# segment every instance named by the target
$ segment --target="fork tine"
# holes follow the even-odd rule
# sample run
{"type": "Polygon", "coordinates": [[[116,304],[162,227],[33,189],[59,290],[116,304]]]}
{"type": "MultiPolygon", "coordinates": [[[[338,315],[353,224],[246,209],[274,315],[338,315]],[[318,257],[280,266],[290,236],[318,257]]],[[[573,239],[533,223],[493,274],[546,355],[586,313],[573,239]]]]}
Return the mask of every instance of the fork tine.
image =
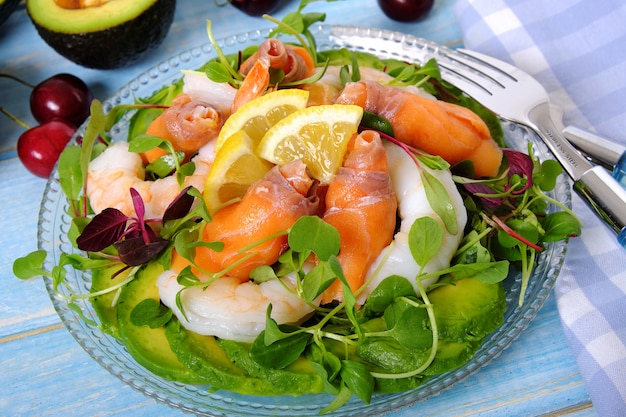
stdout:
{"type": "Polygon", "coordinates": [[[517,81],[506,73],[498,70],[490,65],[482,62],[477,62],[474,58],[469,55],[467,59],[459,54],[445,56],[449,59],[440,61],[439,65],[442,70],[444,77],[450,82],[470,96],[479,97],[483,99],[483,104],[489,107],[491,105],[484,101],[486,97],[493,96],[517,81]]]}
{"type": "Polygon", "coordinates": [[[483,85],[484,81],[483,77],[474,75],[463,71],[463,69],[449,63],[440,61],[439,66],[445,79],[472,97],[476,96],[493,95],[492,91],[483,85]]]}
{"type": "Polygon", "coordinates": [[[527,75],[519,68],[506,62],[481,53],[463,48],[457,49],[457,52],[470,57],[482,63],[494,71],[508,77],[513,80],[518,81],[527,75]]]}

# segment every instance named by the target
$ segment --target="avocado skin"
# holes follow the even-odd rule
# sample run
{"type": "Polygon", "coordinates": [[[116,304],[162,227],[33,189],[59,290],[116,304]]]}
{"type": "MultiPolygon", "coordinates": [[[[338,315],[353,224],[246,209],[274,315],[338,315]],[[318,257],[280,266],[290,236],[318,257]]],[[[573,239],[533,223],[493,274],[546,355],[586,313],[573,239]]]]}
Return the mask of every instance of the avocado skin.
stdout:
{"type": "Polygon", "coordinates": [[[16,9],[20,1],[21,0],[7,0],[0,4],[0,25],[2,25],[11,15],[16,9]]]}
{"type": "Polygon", "coordinates": [[[122,24],[99,31],[87,32],[78,34],[55,32],[41,25],[31,18],[41,38],[59,54],[79,65],[89,68],[98,69],[114,69],[127,66],[139,60],[149,51],[159,46],[165,38],[173,21],[176,4],[176,0],[158,0],[142,14],[122,24]]]}

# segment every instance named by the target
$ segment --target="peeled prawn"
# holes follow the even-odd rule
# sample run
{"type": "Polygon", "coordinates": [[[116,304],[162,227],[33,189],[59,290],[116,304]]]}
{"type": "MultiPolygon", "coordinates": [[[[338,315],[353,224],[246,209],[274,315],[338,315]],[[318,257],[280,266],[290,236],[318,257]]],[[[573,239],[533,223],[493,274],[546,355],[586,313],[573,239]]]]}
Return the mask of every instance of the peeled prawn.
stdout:
{"type": "Polygon", "coordinates": [[[469,109],[439,100],[433,100],[392,87],[382,85],[376,82],[361,81],[354,83],[348,83],[337,98],[335,103],[344,104],[355,104],[388,120],[391,124],[397,139],[411,146],[431,154],[440,156],[452,165],[468,159],[473,162],[476,177],[491,176],[497,175],[502,159],[502,151],[491,137],[488,127],[481,118],[469,109]]]}
{"type": "Polygon", "coordinates": [[[141,196],[145,206],[145,218],[162,218],[164,212],[167,207],[176,197],[184,187],[193,186],[200,191],[204,190],[205,179],[215,156],[214,151],[214,142],[205,145],[192,160],[196,167],[194,174],[185,178],[181,187],[174,176],[170,176],[152,181],[145,179],[145,171],[141,157],[136,153],[128,151],[129,143],[121,141],[111,145],[90,162],[87,175],[87,194],[91,207],[96,214],[108,207],[116,208],[128,216],[134,216],[135,212],[130,193],[130,188],[136,189],[141,196]]]}
{"type": "Polygon", "coordinates": [[[214,107],[225,114],[227,114],[232,105],[237,89],[226,82],[216,82],[210,79],[204,72],[192,71],[184,71],[182,92],[195,100],[202,102],[209,103],[214,107]]]}
{"type": "MultiPolygon", "coordinates": [[[[329,186],[326,195],[326,210],[322,218],[339,230],[341,242],[338,258],[351,289],[355,291],[363,285],[368,268],[382,249],[390,243],[395,228],[397,203],[390,179],[385,151],[379,134],[373,131],[366,131],[355,137],[350,143],[346,160],[329,186]]],[[[325,292],[323,298],[324,304],[333,300],[344,300],[340,281],[335,281],[325,292]]]]}
{"type": "MultiPolygon", "coordinates": [[[[391,180],[398,199],[398,210],[401,223],[399,230],[394,236],[391,244],[380,252],[367,273],[368,287],[359,295],[359,302],[363,303],[369,295],[383,279],[391,275],[397,275],[406,278],[414,287],[418,291],[415,279],[420,270],[420,266],[415,261],[410,252],[408,241],[409,230],[414,222],[419,218],[429,216],[441,224],[444,230],[442,246],[436,256],[423,266],[423,272],[434,272],[447,268],[463,237],[463,232],[467,219],[467,213],[461,196],[458,191],[449,170],[432,170],[426,167],[421,167],[439,180],[448,193],[455,211],[457,220],[457,232],[453,234],[447,231],[441,219],[436,213],[428,201],[420,174],[420,170],[413,159],[401,148],[391,143],[386,143],[385,147],[389,165],[391,180]]],[[[424,287],[436,282],[436,278],[422,281],[424,287]]]]}
{"type": "Polygon", "coordinates": [[[164,304],[171,308],[184,327],[198,334],[216,336],[224,339],[251,343],[265,328],[267,307],[271,302],[272,308],[271,317],[279,324],[300,324],[314,309],[295,294],[295,283],[291,276],[282,277],[280,282],[276,279],[257,284],[251,281],[241,283],[237,278],[225,276],[215,280],[206,289],[196,288],[185,288],[177,282],[177,273],[171,270],[162,273],[157,280],[160,298],[164,304]],[[185,313],[181,312],[176,300],[176,295],[181,289],[180,300],[185,313]]]}
{"type": "Polygon", "coordinates": [[[204,247],[197,247],[195,260],[196,264],[208,272],[219,272],[232,265],[237,265],[228,271],[228,275],[236,277],[243,281],[248,280],[250,271],[257,266],[274,264],[287,245],[287,235],[271,237],[275,234],[286,231],[292,226],[299,217],[314,214],[318,208],[319,198],[311,192],[313,181],[306,172],[306,166],[302,161],[297,160],[282,166],[276,166],[266,174],[264,178],[251,185],[241,201],[230,205],[216,212],[211,221],[205,225],[201,239],[206,242],[220,241],[224,243],[224,248],[220,252],[204,247]],[[259,244],[242,253],[238,251],[255,242],[259,244]]]}
{"type": "Polygon", "coordinates": [[[255,61],[251,69],[244,79],[235,96],[232,104],[231,111],[233,113],[243,105],[252,100],[259,97],[265,93],[269,85],[270,80],[268,59],[262,58],[255,61]]]}

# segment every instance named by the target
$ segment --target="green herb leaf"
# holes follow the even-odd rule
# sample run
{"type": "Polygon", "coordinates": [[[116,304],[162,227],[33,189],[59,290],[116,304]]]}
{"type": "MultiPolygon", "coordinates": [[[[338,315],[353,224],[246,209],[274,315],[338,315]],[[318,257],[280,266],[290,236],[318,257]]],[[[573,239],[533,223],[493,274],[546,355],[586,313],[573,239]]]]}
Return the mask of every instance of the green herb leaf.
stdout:
{"type": "Polygon", "coordinates": [[[579,220],[567,212],[561,211],[548,214],[543,222],[543,227],[545,231],[543,238],[545,242],[559,241],[572,236],[577,236],[581,234],[581,229],[579,220]]]}
{"type": "Polygon", "coordinates": [[[336,278],[336,276],[326,262],[320,262],[311,269],[305,276],[303,280],[302,291],[303,289],[303,299],[308,302],[312,302],[314,300],[320,295],[333,283],[336,278]]]}
{"type": "Polygon", "coordinates": [[[77,145],[70,145],[63,150],[59,158],[58,169],[60,186],[71,205],[74,211],[74,215],[79,215],[80,211],[79,209],[80,195],[83,189],[84,180],[83,175],[79,161],[81,157],[81,147],[77,145]]]}
{"type": "Polygon", "coordinates": [[[158,301],[152,298],[148,298],[143,300],[134,307],[130,315],[130,322],[136,326],[147,326],[153,329],[163,327],[171,318],[173,314],[171,309],[163,305],[158,301]]]}
{"type": "Polygon", "coordinates": [[[447,231],[451,234],[455,234],[458,232],[457,215],[448,192],[438,179],[426,170],[422,170],[421,175],[427,200],[437,215],[440,217],[444,224],[447,231]]]}
{"type": "Polygon", "coordinates": [[[157,178],[163,178],[171,174],[184,159],[185,155],[184,152],[176,152],[175,155],[170,153],[163,155],[147,165],[146,167],[146,171],[153,174],[157,178]]]}
{"type": "Polygon", "coordinates": [[[206,74],[209,79],[217,83],[233,83],[233,77],[231,73],[222,63],[215,61],[211,61],[206,64],[204,69],[206,74]]]}
{"type": "Polygon", "coordinates": [[[268,265],[262,265],[254,268],[250,273],[250,279],[256,283],[260,283],[270,281],[274,279],[278,279],[277,275],[272,268],[268,265]]]}
{"type": "Polygon", "coordinates": [[[433,344],[433,337],[432,332],[428,325],[429,321],[427,309],[418,306],[414,303],[407,303],[405,298],[398,298],[385,310],[384,318],[389,329],[384,334],[393,338],[403,347],[409,349],[423,349],[430,348],[433,344]]]}
{"type": "Polygon", "coordinates": [[[340,239],[338,231],[332,226],[316,216],[303,216],[297,220],[290,230],[288,238],[288,243],[293,250],[300,252],[310,250],[314,252],[320,260],[325,261],[329,259],[331,255],[336,255],[339,251],[340,239]]]}
{"type": "Polygon", "coordinates": [[[352,396],[352,391],[348,388],[346,384],[342,382],[339,388],[339,392],[335,396],[333,400],[325,407],[320,411],[321,415],[332,412],[336,411],[347,403],[352,396]]]}
{"type": "Polygon", "coordinates": [[[268,368],[277,369],[281,369],[287,366],[297,359],[304,351],[310,338],[310,334],[299,331],[297,327],[285,325],[279,326],[271,317],[272,304],[269,304],[266,315],[266,329],[259,334],[251,346],[250,355],[252,359],[260,365],[268,368]],[[285,332],[281,329],[288,330],[285,332]]]}
{"type": "Polygon", "coordinates": [[[13,272],[16,277],[20,279],[25,280],[38,276],[45,276],[49,274],[43,268],[43,267],[47,254],[45,250],[37,250],[25,256],[16,259],[13,264],[13,272]]]}
{"type": "Polygon", "coordinates": [[[337,383],[337,376],[339,375],[341,368],[341,360],[331,352],[323,350],[316,344],[311,344],[309,348],[306,352],[306,356],[311,365],[321,378],[324,385],[325,391],[332,395],[338,395],[340,389],[337,383]]]}
{"type": "Polygon", "coordinates": [[[409,248],[412,255],[417,264],[423,267],[430,261],[434,255],[438,253],[443,242],[443,233],[441,225],[435,220],[428,216],[424,216],[415,220],[410,229],[408,237],[409,248]]]}
{"type": "Polygon", "coordinates": [[[363,308],[363,312],[365,316],[374,316],[383,313],[388,306],[398,297],[417,297],[415,290],[411,284],[406,278],[396,275],[392,275],[382,280],[378,286],[371,292],[363,308]]]}
{"type": "Polygon", "coordinates": [[[374,113],[368,111],[364,111],[362,117],[360,124],[363,127],[379,131],[394,138],[393,128],[390,122],[386,119],[374,113]]]}
{"type": "Polygon", "coordinates": [[[350,360],[343,360],[340,374],[343,381],[350,390],[366,404],[370,403],[374,388],[374,379],[366,366],[362,363],[350,360]]]}
{"type": "Polygon", "coordinates": [[[533,175],[533,181],[538,184],[541,190],[545,191],[549,191],[555,188],[557,178],[562,172],[562,166],[557,161],[548,159],[542,162],[540,171],[537,175],[533,175]]]}
{"type": "Polygon", "coordinates": [[[467,278],[475,278],[487,284],[494,284],[503,281],[508,276],[509,268],[509,262],[504,260],[500,261],[488,262],[483,263],[457,264],[452,266],[446,271],[457,280],[467,278]]]}

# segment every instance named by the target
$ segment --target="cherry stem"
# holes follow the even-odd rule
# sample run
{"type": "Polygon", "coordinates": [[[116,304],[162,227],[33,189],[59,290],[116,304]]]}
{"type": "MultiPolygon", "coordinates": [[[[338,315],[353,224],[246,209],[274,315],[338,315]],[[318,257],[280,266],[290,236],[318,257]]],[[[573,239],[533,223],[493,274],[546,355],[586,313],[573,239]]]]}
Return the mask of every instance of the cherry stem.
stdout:
{"type": "Polygon", "coordinates": [[[12,79],[32,89],[36,87],[35,86],[11,74],[5,73],[0,73],[0,77],[3,77],[12,79]]]}
{"type": "Polygon", "coordinates": [[[16,117],[7,110],[4,107],[0,106],[0,112],[4,113],[5,115],[21,126],[26,130],[30,129],[30,126],[29,126],[21,120],[16,117]]]}

